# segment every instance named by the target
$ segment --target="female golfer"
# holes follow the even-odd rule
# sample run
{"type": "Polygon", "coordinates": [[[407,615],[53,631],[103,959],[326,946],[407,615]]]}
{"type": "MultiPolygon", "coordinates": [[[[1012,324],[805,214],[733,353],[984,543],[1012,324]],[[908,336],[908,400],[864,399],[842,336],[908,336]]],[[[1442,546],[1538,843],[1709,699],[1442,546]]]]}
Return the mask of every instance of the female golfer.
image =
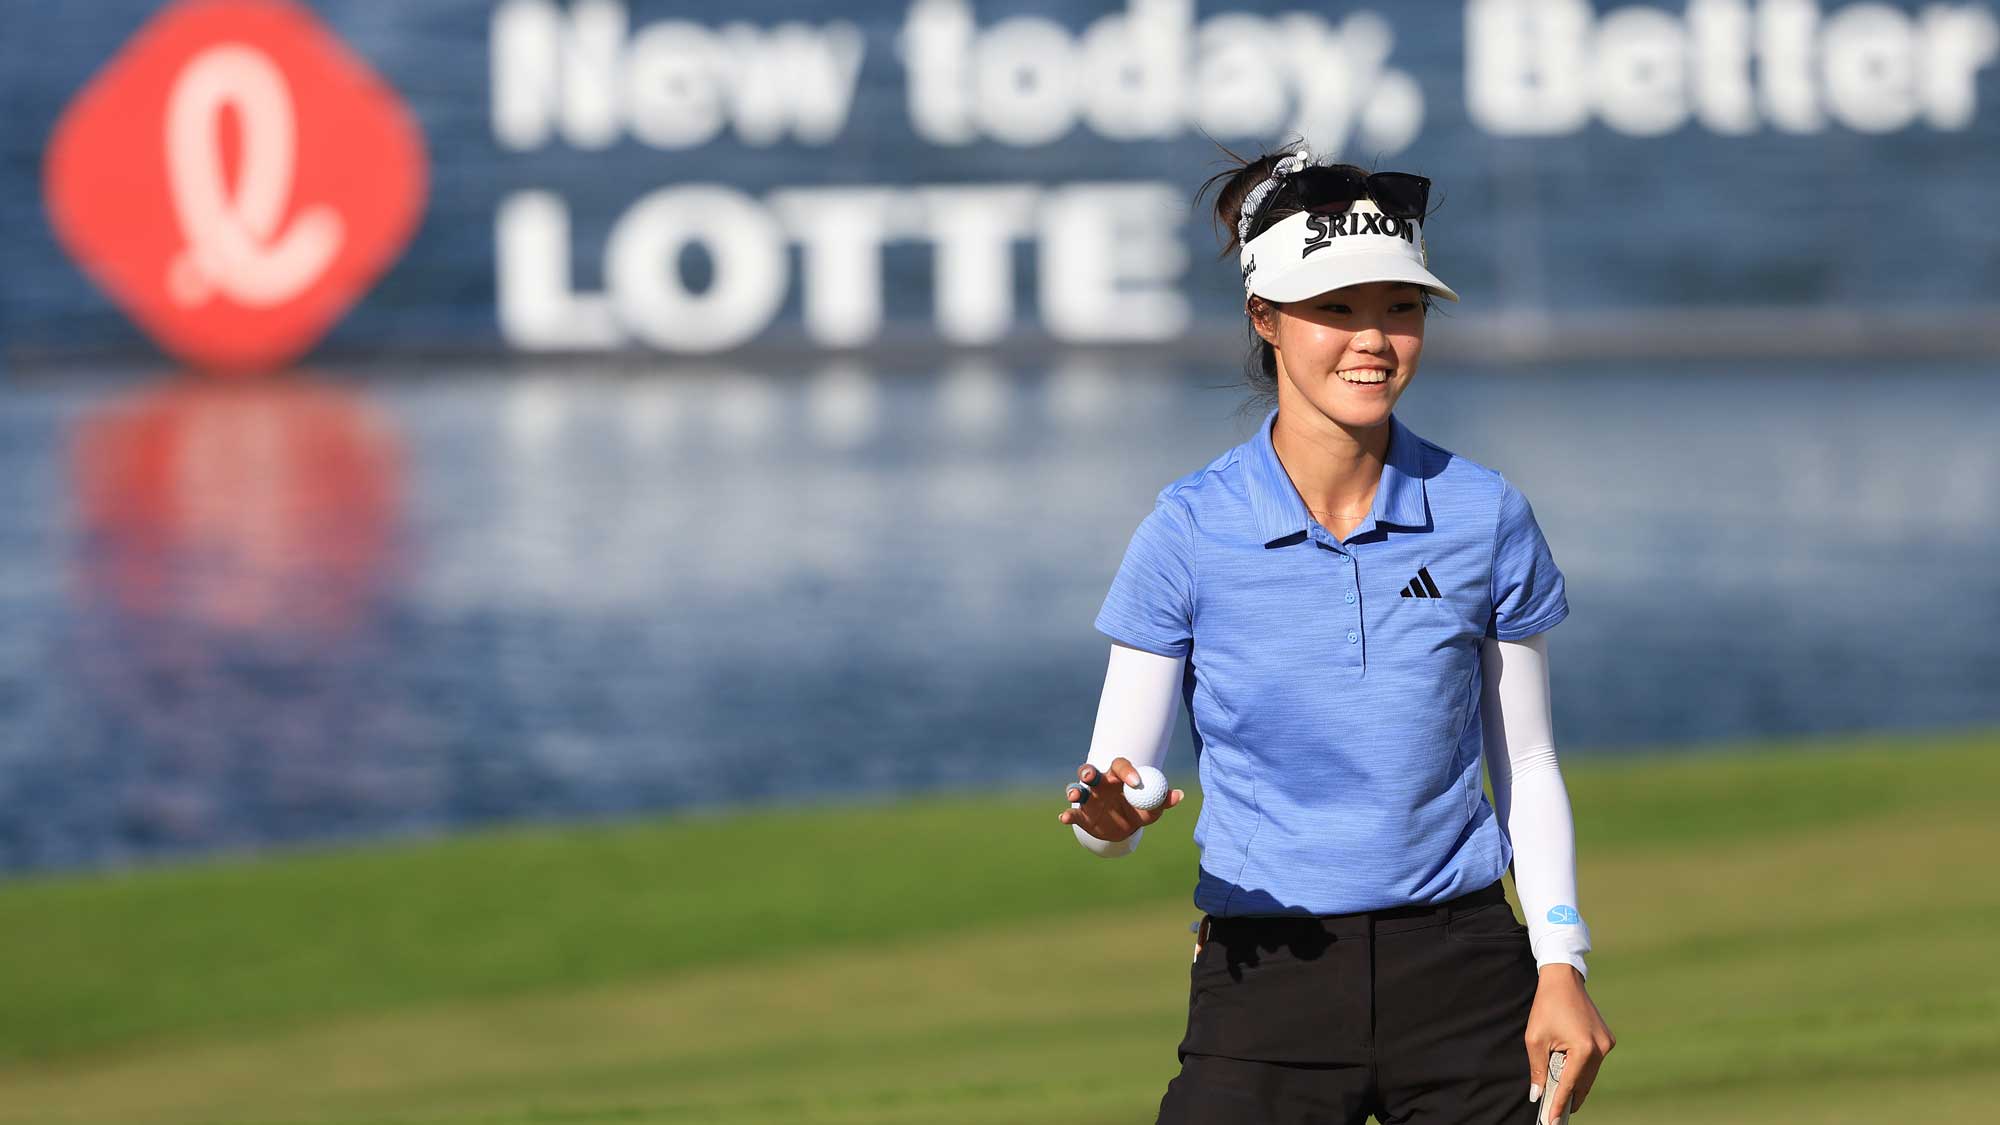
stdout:
{"type": "Polygon", "coordinates": [[[1256,350],[1249,381],[1273,407],[1250,439],[1165,487],[1133,536],[1095,625],[1114,642],[1090,751],[1058,819],[1100,857],[1130,854],[1146,826],[1184,799],[1176,789],[1160,809],[1136,810],[1122,794],[1166,754],[1178,698],[1188,709],[1204,802],[1193,835],[1202,852],[1193,900],[1200,911],[1180,1069],[1160,1101],[1160,1123],[1314,1122],[1521,1125],[1580,1107],[1614,1038],[1584,988],[1589,933],[1577,906],[1571,812],[1552,741],[1545,633],[1568,613],[1563,580],[1524,495],[1499,473],[1415,435],[1392,412],[1415,375],[1432,295],[1458,296],[1426,268],[1427,179],[1315,162],[1301,145],[1224,170],[1216,217],[1234,232],[1256,350]],[[1511,864],[1528,925],[1517,922],[1499,880],[1511,864]],[[1562,1052],[1561,1076],[1543,1098],[1553,1052],[1562,1052]],[[1480,787],[1482,755],[1494,781],[1491,805],[1480,787]]]}

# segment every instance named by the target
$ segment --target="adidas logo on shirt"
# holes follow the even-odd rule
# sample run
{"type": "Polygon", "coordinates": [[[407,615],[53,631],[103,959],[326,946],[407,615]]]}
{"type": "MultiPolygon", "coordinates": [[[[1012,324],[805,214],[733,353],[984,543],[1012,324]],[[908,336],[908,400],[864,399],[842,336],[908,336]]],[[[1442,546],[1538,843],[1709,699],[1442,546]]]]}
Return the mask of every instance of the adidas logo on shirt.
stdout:
{"type": "Polygon", "coordinates": [[[1400,592],[1402,597],[1418,597],[1441,598],[1442,594],[1425,567],[1420,567],[1416,577],[1410,580],[1408,586],[1400,592]]]}

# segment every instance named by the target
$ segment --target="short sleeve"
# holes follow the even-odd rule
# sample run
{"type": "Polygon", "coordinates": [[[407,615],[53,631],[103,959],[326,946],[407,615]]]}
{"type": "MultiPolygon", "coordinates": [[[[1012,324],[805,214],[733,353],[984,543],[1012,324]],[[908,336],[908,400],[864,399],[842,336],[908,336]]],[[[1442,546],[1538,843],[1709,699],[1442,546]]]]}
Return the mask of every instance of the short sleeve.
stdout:
{"type": "Polygon", "coordinates": [[[1502,640],[1516,640],[1547,630],[1565,618],[1568,612],[1564,580],[1525,495],[1503,477],[1493,554],[1491,595],[1493,608],[1486,635],[1502,640]]]}
{"type": "Polygon", "coordinates": [[[1162,493],[1151,513],[1137,526],[1094,624],[1097,629],[1117,642],[1162,656],[1187,656],[1192,644],[1193,569],[1193,521],[1184,501],[1162,493]]]}

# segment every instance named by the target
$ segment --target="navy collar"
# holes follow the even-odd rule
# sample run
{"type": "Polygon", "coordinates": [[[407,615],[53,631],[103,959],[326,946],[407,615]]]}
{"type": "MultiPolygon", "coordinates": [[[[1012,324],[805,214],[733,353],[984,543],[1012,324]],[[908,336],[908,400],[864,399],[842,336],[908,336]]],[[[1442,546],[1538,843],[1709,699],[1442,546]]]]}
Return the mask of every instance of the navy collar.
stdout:
{"type": "MultiPolygon", "coordinates": [[[[1350,539],[1383,524],[1421,530],[1429,527],[1426,493],[1422,472],[1422,441],[1392,413],[1389,420],[1390,436],[1384,464],[1369,517],[1350,534],[1350,539]]],[[[1308,529],[1311,521],[1306,507],[1276,454],[1271,435],[1279,409],[1273,407],[1250,442],[1246,461],[1249,496],[1259,535],[1265,545],[1308,529]]]]}

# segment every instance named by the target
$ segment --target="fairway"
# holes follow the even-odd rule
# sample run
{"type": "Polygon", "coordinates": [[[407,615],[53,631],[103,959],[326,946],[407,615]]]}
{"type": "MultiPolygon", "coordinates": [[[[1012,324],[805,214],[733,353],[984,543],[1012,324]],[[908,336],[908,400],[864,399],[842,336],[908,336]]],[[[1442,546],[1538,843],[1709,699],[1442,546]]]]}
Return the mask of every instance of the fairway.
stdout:
{"type": "MultiPolygon", "coordinates": [[[[558,829],[538,828],[93,877],[25,880],[0,888],[0,1123],[757,1122],[1150,1123],[1185,1019],[1194,807],[1170,813],[1129,860],[1095,860],[1053,819],[1061,801],[1016,794],[558,829]]],[[[1578,1122],[1863,1122],[1894,1112],[1934,1122],[1988,1121],[2000,1093],[2000,885],[1990,865],[2000,850],[2000,732],[1976,732],[1565,761],[1578,830],[1581,898],[1595,938],[1590,991],[1620,1042],[1578,1122]]]]}

